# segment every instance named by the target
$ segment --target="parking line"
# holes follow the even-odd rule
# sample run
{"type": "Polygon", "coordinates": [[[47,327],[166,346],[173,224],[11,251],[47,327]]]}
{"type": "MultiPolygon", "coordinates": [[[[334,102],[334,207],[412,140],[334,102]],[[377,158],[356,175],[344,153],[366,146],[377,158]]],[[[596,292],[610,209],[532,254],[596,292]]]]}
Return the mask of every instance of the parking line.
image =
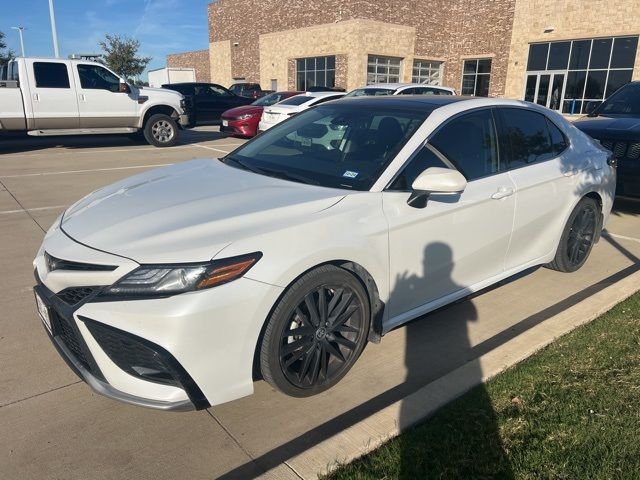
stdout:
{"type": "MultiPolygon", "coordinates": [[[[89,147],[77,149],[59,148],[53,147],[42,153],[11,153],[3,154],[1,158],[14,157],[32,157],[47,156],[53,153],[66,153],[95,154],[101,154],[117,152],[133,152],[157,150],[157,147],[153,147],[148,147],[129,148],[119,149],[102,149],[96,150],[89,147]],[[54,150],[53,152],[49,150],[54,150]]],[[[171,148],[187,148],[193,146],[197,146],[196,144],[182,143],[171,148]]],[[[218,146],[231,146],[236,147],[242,145],[242,143],[224,144],[218,144],[218,146]]]]}
{"type": "Polygon", "coordinates": [[[50,172],[30,173],[26,174],[4,175],[0,175],[0,178],[6,179],[9,178],[16,178],[27,177],[44,176],[68,174],[97,172],[110,171],[124,170],[145,168],[154,167],[160,167],[173,165],[173,163],[166,163],[164,164],[154,164],[140,165],[94,169],[73,170],[50,172]]]}
{"type": "Polygon", "coordinates": [[[191,146],[201,148],[215,151],[227,154],[230,153],[229,151],[216,148],[203,145],[196,144],[192,144],[191,146]]]}
{"type": "Polygon", "coordinates": [[[10,210],[0,211],[0,215],[12,214],[28,212],[42,211],[60,209],[60,208],[64,208],[68,205],[55,205],[57,206],[35,207],[37,208],[22,209],[10,210]]]}
{"type": "Polygon", "coordinates": [[[632,241],[635,242],[640,243],[640,239],[632,237],[622,235],[614,234],[608,231],[604,233],[604,236],[608,236],[619,239],[624,240],[632,241]]]}

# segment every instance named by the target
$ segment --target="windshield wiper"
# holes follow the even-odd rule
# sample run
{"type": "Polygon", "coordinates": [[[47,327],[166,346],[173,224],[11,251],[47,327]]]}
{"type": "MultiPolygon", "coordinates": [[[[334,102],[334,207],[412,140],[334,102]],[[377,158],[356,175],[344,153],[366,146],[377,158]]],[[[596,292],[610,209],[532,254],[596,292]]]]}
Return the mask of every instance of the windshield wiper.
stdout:
{"type": "Polygon", "coordinates": [[[321,184],[319,182],[300,175],[295,174],[287,171],[275,170],[261,169],[260,173],[264,174],[264,175],[276,178],[293,181],[306,184],[319,185],[321,184]]]}
{"type": "Polygon", "coordinates": [[[320,183],[309,178],[285,171],[260,168],[249,164],[235,157],[228,155],[224,157],[225,162],[228,160],[232,162],[241,168],[255,173],[276,178],[293,181],[306,184],[320,185],[320,183]]]}
{"type": "Polygon", "coordinates": [[[265,173],[260,169],[249,164],[235,157],[228,155],[223,158],[223,160],[232,162],[238,166],[242,169],[250,171],[254,173],[263,174],[265,173]]]}

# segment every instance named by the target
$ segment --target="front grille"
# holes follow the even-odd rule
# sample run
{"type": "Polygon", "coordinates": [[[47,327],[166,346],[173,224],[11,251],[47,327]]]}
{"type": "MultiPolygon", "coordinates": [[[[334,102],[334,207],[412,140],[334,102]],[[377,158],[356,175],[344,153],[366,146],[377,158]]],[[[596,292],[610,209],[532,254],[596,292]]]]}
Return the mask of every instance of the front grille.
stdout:
{"type": "Polygon", "coordinates": [[[62,301],[71,306],[75,305],[83,300],[101,288],[102,287],[69,287],[56,294],[62,301]]]}
{"type": "Polygon", "coordinates": [[[118,266],[110,265],[91,264],[78,262],[56,258],[45,252],[45,259],[48,271],[60,270],[83,271],[114,271],[118,266]]]}
{"type": "Polygon", "coordinates": [[[640,143],[630,143],[623,141],[619,141],[608,139],[604,139],[600,141],[600,142],[603,147],[613,152],[615,159],[621,159],[625,158],[634,160],[640,158],[640,143]]]}
{"type": "Polygon", "coordinates": [[[86,369],[91,372],[91,367],[83,351],[81,344],[72,327],[68,322],[68,321],[58,314],[55,310],[51,309],[53,328],[53,334],[58,337],[82,365],[86,369]]]}

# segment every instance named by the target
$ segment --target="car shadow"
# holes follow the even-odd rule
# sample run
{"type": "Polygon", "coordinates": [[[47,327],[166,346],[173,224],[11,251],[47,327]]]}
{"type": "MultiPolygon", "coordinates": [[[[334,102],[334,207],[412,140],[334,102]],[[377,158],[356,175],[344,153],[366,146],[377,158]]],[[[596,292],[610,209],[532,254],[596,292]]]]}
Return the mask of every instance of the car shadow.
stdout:
{"type": "MultiPolygon", "coordinates": [[[[41,150],[56,148],[68,150],[83,149],[120,147],[124,148],[136,146],[150,146],[141,135],[81,135],[34,137],[23,134],[3,134],[0,138],[0,154],[15,154],[33,152],[41,150]]],[[[177,145],[188,145],[228,138],[227,134],[208,129],[180,130],[177,145]]]]}

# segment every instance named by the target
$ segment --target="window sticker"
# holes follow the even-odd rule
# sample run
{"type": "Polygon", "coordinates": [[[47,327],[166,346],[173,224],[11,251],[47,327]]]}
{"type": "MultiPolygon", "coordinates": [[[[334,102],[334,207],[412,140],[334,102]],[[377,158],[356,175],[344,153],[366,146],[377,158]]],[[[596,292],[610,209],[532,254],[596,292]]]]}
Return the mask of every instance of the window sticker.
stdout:
{"type": "Polygon", "coordinates": [[[347,170],[343,173],[343,177],[350,178],[355,178],[358,176],[359,172],[356,172],[347,170]]]}
{"type": "Polygon", "coordinates": [[[302,146],[308,147],[312,145],[312,138],[305,137],[301,137],[301,142],[302,146]]]}

